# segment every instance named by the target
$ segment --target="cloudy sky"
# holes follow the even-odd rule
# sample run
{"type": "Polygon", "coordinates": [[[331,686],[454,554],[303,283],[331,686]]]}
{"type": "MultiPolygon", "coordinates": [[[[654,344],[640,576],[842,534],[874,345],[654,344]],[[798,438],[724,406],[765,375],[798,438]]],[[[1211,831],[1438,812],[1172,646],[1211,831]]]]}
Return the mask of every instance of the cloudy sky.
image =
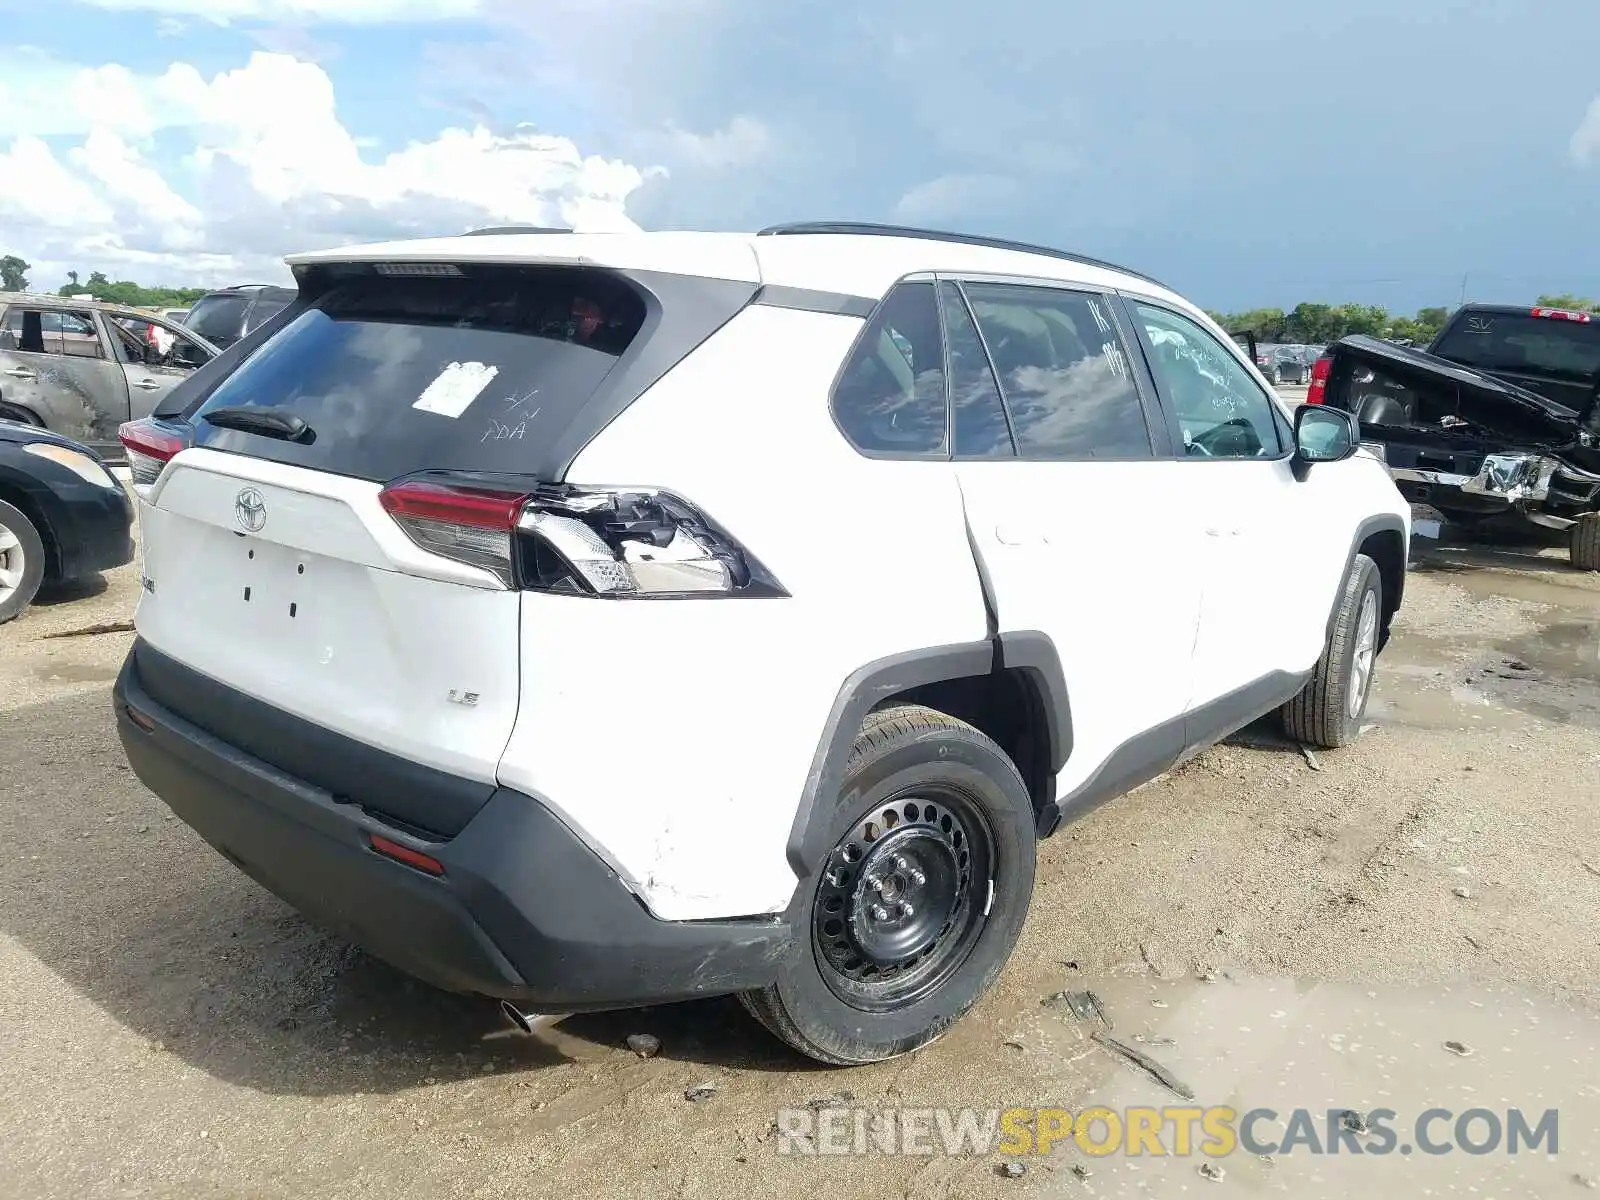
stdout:
{"type": "Polygon", "coordinates": [[[150,282],[232,282],[278,278],[287,251],[517,220],[581,228],[752,228],[782,220],[826,217],[901,221],[1044,241],[1119,260],[1163,278],[1212,308],[1350,298],[1405,309],[1470,297],[1522,301],[1541,291],[1600,292],[1600,5],[1580,0],[1535,5],[1522,0],[1133,0],[1121,5],[1004,0],[101,0],[0,0],[0,251],[29,259],[35,286],[57,287],[68,267],[150,282]]]}

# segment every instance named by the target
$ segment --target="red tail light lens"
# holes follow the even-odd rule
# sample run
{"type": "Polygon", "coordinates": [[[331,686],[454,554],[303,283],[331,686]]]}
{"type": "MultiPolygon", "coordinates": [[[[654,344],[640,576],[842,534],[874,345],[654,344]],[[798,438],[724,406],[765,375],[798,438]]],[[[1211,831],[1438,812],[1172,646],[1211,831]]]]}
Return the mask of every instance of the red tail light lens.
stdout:
{"type": "Polygon", "coordinates": [[[147,418],[122,424],[119,428],[118,437],[127,454],[132,482],[136,485],[147,486],[154,483],[168,461],[186,447],[187,439],[181,434],[147,418]]]}
{"type": "Polygon", "coordinates": [[[381,505],[417,545],[432,553],[491,572],[508,588],[515,585],[512,567],[512,533],[527,497],[526,493],[475,488],[414,480],[387,487],[379,495],[381,505]]]}
{"type": "Polygon", "coordinates": [[[1323,404],[1326,397],[1326,388],[1333,362],[1332,357],[1324,355],[1318,358],[1311,369],[1307,395],[1305,404],[1323,404]]]}
{"type": "Polygon", "coordinates": [[[1544,307],[1536,307],[1531,310],[1532,317],[1572,321],[1580,323],[1588,323],[1592,321],[1592,314],[1588,312],[1544,307]]]}

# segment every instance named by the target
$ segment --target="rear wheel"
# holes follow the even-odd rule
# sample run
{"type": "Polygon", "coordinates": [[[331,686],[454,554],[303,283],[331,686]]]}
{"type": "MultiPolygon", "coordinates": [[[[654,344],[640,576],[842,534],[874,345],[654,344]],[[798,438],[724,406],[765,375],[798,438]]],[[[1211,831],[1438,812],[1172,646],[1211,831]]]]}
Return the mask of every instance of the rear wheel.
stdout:
{"type": "Polygon", "coordinates": [[[0,500],[0,624],[20,615],[31,603],[43,580],[45,561],[44,548],[39,532],[27,516],[11,504],[0,500]]]}
{"type": "Polygon", "coordinates": [[[1035,868],[1035,824],[1031,798],[1013,763],[989,738],[970,725],[932,709],[905,705],[871,714],[858,735],[836,803],[833,849],[805,885],[805,902],[796,916],[796,948],[773,986],[741,995],[743,1005],[774,1034],[808,1057],[836,1066],[890,1059],[932,1042],[972,1007],[997,977],[1015,945],[1031,899],[1035,868]]]}
{"type": "Polygon", "coordinates": [[[1280,709],[1281,723],[1290,738],[1320,748],[1338,748],[1356,739],[1369,700],[1381,632],[1382,610],[1382,583],[1375,561],[1366,555],[1356,555],[1343,585],[1333,631],[1305,689],[1280,709]]]}
{"type": "Polygon", "coordinates": [[[33,427],[42,427],[42,423],[29,411],[0,401],[0,420],[8,420],[33,427]]]}
{"type": "Polygon", "coordinates": [[[1570,530],[1569,552],[1571,564],[1580,570],[1591,571],[1600,571],[1600,513],[1589,513],[1579,517],[1570,530]]]}

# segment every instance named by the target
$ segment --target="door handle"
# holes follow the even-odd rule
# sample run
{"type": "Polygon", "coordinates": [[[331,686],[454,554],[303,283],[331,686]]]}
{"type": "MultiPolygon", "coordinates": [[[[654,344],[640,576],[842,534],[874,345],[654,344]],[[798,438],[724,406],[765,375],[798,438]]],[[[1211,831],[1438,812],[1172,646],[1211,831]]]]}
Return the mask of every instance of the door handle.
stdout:
{"type": "Polygon", "coordinates": [[[13,378],[33,380],[37,378],[36,374],[20,367],[6,370],[5,374],[13,378]]]}
{"type": "Polygon", "coordinates": [[[145,379],[134,383],[130,386],[143,390],[156,390],[160,388],[161,384],[153,380],[145,379]]]}

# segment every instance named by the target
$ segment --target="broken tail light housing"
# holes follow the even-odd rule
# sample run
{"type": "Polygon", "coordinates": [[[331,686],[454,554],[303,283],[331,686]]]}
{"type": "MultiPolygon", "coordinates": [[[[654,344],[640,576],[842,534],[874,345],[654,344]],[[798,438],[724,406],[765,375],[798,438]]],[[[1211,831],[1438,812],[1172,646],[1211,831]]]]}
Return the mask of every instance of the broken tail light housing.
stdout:
{"type": "Polygon", "coordinates": [[[688,501],[659,489],[538,484],[526,491],[407,479],[384,489],[379,501],[412,540],[426,551],[489,571],[507,587],[569,595],[608,598],[780,597],[788,594],[762,563],[731,535],[688,501]]]}
{"type": "Polygon", "coordinates": [[[168,461],[188,445],[188,438],[177,430],[148,418],[124,423],[118,429],[118,439],[126,451],[132,483],[136,486],[148,486],[155,483],[168,461]]]}
{"type": "Polygon", "coordinates": [[[1326,354],[1316,360],[1311,369],[1305,404],[1323,404],[1326,398],[1326,389],[1334,359],[1326,354]]]}

